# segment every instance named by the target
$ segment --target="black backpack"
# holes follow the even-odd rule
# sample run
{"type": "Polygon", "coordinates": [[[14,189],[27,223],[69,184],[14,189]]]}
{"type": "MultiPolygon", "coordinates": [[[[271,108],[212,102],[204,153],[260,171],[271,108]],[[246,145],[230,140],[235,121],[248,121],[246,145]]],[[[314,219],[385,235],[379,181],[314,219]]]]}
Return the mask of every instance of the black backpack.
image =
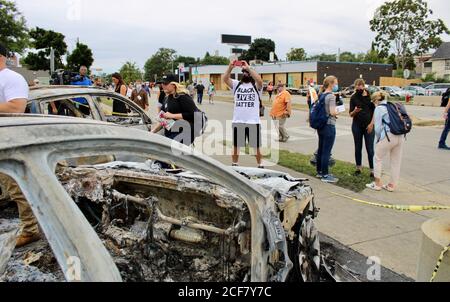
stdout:
{"type": "MultiPolygon", "coordinates": [[[[261,97],[255,83],[252,82],[253,87],[257,93],[259,102],[259,104],[260,114],[259,112],[260,117],[264,117],[265,115],[265,108],[262,102],[261,97]]],[[[244,82],[240,82],[237,86],[234,92],[234,96],[238,90],[243,83],[244,82]]]]}
{"type": "MultiPolygon", "coordinates": [[[[392,134],[397,135],[406,135],[412,131],[413,125],[412,121],[406,110],[405,105],[398,103],[394,104],[394,103],[389,102],[385,104],[380,105],[386,107],[390,118],[390,123],[387,123],[383,118],[383,124],[388,125],[392,134]]],[[[386,135],[388,140],[390,141],[389,136],[388,138],[386,127],[385,129],[386,135]]]]}
{"type": "Polygon", "coordinates": [[[197,138],[201,136],[205,133],[208,123],[208,119],[205,112],[202,111],[198,109],[197,110],[194,114],[194,137],[197,138]]]}

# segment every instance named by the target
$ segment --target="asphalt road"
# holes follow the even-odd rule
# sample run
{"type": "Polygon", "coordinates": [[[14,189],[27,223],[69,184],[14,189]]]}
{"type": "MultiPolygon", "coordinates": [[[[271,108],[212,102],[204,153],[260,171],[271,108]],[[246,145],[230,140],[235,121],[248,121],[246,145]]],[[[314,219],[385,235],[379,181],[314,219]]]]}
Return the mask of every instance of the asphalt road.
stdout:
{"type": "MultiPolygon", "coordinates": [[[[437,193],[449,195],[450,191],[450,152],[436,149],[443,127],[415,127],[408,136],[404,151],[401,179],[408,183],[416,185],[437,193]]],[[[281,149],[308,154],[313,154],[317,148],[317,136],[314,130],[307,125],[307,112],[301,111],[295,111],[292,118],[288,120],[287,125],[291,138],[288,143],[279,145],[281,149]]],[[[354,144],[351,129],[352,120],[345,114],[338,119],[337,126],[337,138],[333,153],[334,157],[342,161],[354,162],[354,144]]],[[[224,128],[226,140],[231,141],[231,136],[226,125],[230,125],[233,113],[232,103],[224,102],[217,102],[213,105],[209,105],[207,100],[201,107],[207,114],[211,124],[221,123],[224,128]]],[[[411,114],[423,119],[439,119],[442,114],[442,109],[438,108],[409,106],[408,110],[411,114]]],[[[367,155],[363,153],[364,165],[368,166],[367,155]]]]}

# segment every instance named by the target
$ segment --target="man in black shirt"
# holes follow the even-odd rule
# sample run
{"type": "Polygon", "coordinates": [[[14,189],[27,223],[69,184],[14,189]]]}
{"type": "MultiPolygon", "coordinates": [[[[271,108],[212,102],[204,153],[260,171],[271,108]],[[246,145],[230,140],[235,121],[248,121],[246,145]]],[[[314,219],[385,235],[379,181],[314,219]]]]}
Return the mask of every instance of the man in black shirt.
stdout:
{"type": "Polygon", "coordinates": [[[200,83],[195,87],[197,91],[197,101],[199,105],[202,105],[203,98],[205,87],[202,82],[201,80],[200,83]]]}
{"type": "Polygon", "coordinates": [[[371,100],[370,94],[366,89],[364,80],[358,79],[355,83],[355,92],[350,101],[350,115],[353,119],[352,129],[355,145],[356,170],[355,175],[360,175],[362,172],[362,157],[363,139],[365,142],[369,164],[372,172],[371,175],[373,178],[374,160],[375,153],[374,150],[374,144],[375,138],[373,116],[374,118],[375,106],[371,100]]]}

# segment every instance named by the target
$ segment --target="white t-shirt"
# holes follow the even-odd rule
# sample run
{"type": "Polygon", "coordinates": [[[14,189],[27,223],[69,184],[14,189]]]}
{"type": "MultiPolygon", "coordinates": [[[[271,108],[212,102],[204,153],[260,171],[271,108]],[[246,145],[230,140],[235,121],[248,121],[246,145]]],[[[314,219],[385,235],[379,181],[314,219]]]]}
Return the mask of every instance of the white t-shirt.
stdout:
{"type": "Polygon", "coordinates": [[[234,112],[233,123],[254,124],[261,124],[260,115],[260,102],[262,91],[256,91],[252,83],[242,83],[240,86],[240,81],[232,80],[233,84],[234,100],[235,98],[234,108],[234,112]]]}
{"type": "Polygon", "coordinates": [[[0,103],[5,103],[17,99],[28,99],[29,88],[27,83],[23,76],[7,68],[0,71],[0,103]]]}

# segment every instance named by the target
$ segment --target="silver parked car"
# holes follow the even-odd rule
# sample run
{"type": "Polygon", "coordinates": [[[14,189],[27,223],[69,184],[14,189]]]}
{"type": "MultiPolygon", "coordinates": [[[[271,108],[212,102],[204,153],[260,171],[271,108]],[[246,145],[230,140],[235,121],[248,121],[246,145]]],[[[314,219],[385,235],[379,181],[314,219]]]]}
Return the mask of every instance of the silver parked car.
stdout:
{"type": "Polygon", "coordinates": [[[400,88],[396,86],[381,86],[380,89],[384,91],[390,95],[392,97],[405,97],[409,95],[409,96],[413,95],[411,93],[400,88]]]}
{"type": "Polygon", "coordinates": [[[428,96],[427,91],[426,89],[419,86],[408,86],[404,88],[404,90],[410,93],[414,96],[428,96]]]}
{"type": "Polygon", "coordinates": [[[441,84],[436,83],[426,87],[427,93],[427,95],[433,95],[442,96],[450,87],[450,83],[439,83],[441,84]]]}

